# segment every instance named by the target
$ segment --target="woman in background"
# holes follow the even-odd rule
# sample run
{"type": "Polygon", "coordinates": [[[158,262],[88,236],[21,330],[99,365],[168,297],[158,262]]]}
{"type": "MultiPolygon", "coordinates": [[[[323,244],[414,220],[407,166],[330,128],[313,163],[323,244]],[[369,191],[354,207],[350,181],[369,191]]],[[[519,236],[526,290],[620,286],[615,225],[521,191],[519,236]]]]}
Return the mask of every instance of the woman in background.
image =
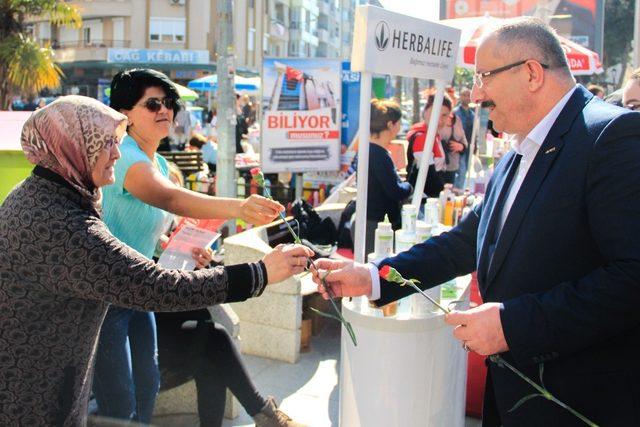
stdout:
{"type": "MultiPolygon", "coordinates": [[[[122,156],[115,166],[115,184],[105,187],[103,205],[105,223],[114,235],[149,259],[153,256],[156,244],[166,229],[166,216],[172,214],[194,218],[240,218],[249,223],[258,225],[271,222],[283,208],[279,203],[254,195],[244,200],[209,196],[175,186],[168,178],[168,168],[166,160],[156,153],[160,140],[168,135],[176,114],[181,108],[176,87],[163,73],[149,69],[135,69],[118,73],[111,82],[110,106],[128,117],[127,133],[121,145],[122,156]]],[[[154,313],[122,309],[113,307],[107,314],[101,331],[96,360],[94,388],[99,414],[107,417],[150,423],[160,383],[156,326],[154,313]]],[[[204,265],[208,257],[202,247],[193,254],[197,265],[204,265]]],[[[258,412],[268,404],[257,392],[249,408],[259,407],[258,412]]]]}
{"type": "MultiPolygon", "coordinates": [[[[423,111],[423,121],[413,125],[407,135],[408,146],[407,151],[407,179],[411,184],[415,186],[417,177],[419,170],[420,159],[423,154],[430,119],[435,99],[435,95],[429,95],[423,111]]],[[[438,133],[436,133],[432,151],[430,154],[427,164],[429,165],[425,187],[423,192],[429,197],[438,197],[444,186],[444,184],[438,172],[444,169],[446,164],[445,152],[441,143],[441,139],[438,133]]],[[[438,129],[443,128],[449,119],[450,114],[452,110],[452,102],[446,93],[443,98],[442,105],[438,122],[438,129]]]]}
{"type": "Polygon", "coordinates": [[[383,221],[386,215],[391,223],[394,230],[401,228],[401,203],[411,195],[412,187],[408,182],[403,182],[399,176],[388,150],[390,143],[397,135],[400,129],[402,113],[399,105],[395,101],[372,99],[371,104],[370,139],[368,178],[367,217],[365,248],[367,254],[374,251],[374,237],[378,222],[383,221]]]}

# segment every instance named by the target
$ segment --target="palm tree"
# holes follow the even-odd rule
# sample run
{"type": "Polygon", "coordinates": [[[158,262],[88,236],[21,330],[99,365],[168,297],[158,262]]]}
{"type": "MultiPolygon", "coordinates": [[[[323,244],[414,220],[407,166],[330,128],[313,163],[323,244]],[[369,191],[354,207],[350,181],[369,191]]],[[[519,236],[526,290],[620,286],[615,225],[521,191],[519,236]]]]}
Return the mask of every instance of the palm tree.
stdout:
{"type": "Polygon", "coordinates": [[[61,0],[0,0],[0,109],[7,109],[11,93],[18,93],[35,95],[42,89],[59,87],[63,73],[54,61],[54,53],[50,45],[41,46],[37,41],[28,35],[26,24],[26,18],[37,16],[47,18],[53,25],[77,28],[81,26],[82,20],[77,8],[61,0]]]}

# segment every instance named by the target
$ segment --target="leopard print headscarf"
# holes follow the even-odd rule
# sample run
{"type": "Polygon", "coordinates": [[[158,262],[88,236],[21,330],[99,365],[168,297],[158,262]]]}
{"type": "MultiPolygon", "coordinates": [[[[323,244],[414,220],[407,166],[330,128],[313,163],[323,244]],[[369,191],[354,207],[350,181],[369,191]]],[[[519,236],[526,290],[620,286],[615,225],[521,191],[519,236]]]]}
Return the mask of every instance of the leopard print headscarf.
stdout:
{"type": "Polygon", "coordinates": [[[95,186],[91,177],[93,168],[99,155],[105,146],[116,141],[115,132],[119,127],[125,128],[127,117],[103,104],[95,99],[82,96],[63,96],[49,105],[37,111],[25,122],[21,137],[21,144],[27,158],[30,162],[51,170],[62,176],[70,184],[93,202],[97,202],[100,197],[100,191],[95,186]]]}

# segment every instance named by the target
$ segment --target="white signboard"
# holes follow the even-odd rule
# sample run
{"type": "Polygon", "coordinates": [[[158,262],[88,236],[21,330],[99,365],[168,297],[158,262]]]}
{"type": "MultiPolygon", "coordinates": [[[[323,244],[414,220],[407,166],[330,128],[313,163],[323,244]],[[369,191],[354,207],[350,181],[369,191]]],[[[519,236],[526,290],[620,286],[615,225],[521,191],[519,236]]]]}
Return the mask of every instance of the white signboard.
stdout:
{"type": "Polygon", "coordinates": [[[337,171],[340,166],[341,92],[341,61],[318,59],[265,58],[263,62],[263,110],[261,130],[261,160],[263,171],[269,173],[284,172],[337,171]]]}
{"type": "Polygon", "coordinates": [[[351,61],[351,70],[356,71],[365,71],[375,73],[441,80],[452,80],[454,73],[460,37],[460,30],[443,25],[392,12],[373,6],[357,6],[351,61]]]}

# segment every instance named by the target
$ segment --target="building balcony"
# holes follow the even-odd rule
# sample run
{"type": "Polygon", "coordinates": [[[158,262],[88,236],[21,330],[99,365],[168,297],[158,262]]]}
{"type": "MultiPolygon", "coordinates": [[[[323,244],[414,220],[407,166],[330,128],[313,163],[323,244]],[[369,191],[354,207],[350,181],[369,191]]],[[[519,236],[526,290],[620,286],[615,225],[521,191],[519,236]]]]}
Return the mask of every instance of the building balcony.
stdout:
{"type": "Polygon", "coordinates": [[[74,41],[62,42],[53,41],[51,46],[55,49],[86,49],[111,47],[112,48],[129,48],[131,44],[131,40],[93,40],[89,41],[83,40],[78,40],[74,41]]]}

